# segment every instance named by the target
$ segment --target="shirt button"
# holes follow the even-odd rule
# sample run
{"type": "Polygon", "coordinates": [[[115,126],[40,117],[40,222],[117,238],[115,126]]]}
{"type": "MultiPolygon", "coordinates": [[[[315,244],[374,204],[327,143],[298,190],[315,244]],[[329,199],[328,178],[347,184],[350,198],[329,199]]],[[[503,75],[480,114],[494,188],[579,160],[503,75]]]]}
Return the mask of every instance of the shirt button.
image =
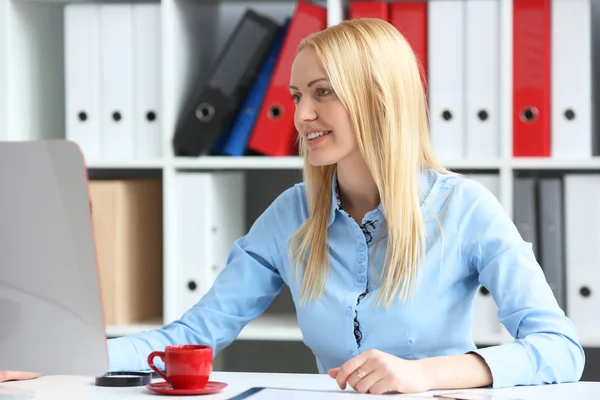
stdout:
{"type": "Polygon", "coordinates": [[[352,358],[353,357],[357,355],[355,351],[350,351],[349,354],[352,358]]]}
{"type": "Polygon", "coordinates": [[[364,244],[360,244],[359,246],[359,250],[362,251],[366,250],[365,249],[365,245],[364,244]]]}
{"type": "Polygon", "coordinates": [[[348,316],[350,316],[352,313],[352,307],[347,307],[345,314],[348,316]]]}
{"type": "Polygon", "coordinates": [[[365,268],[361,266],[360,268],[359,266],[358,272],[361,274],[365,272],[365,268]]]}
{"type": "Polygon", "coordinates": [[[360,283],[365,283],[366,281],[366,280],[365,276],[362,276],[362,275],[358,277],[357,281],[360,283]]]}
{"type": "Polygon", "coordinates": [[[364,260],[364,256],[362,254],[361,256],[359,256],[358,260],[361,264],[364,260]]]}

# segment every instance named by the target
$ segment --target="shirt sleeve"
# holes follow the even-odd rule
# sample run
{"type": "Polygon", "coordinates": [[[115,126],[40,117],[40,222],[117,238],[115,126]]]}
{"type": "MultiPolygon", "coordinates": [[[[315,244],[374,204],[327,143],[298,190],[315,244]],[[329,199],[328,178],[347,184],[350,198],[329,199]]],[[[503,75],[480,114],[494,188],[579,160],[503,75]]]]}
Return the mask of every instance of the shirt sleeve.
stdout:
{"type": "Polygon", "coordinates": [[[499,309],[498,318],[515,340],[510,343],[479,349],[474,352],[483,358],[491,371],[494,388],[578,381],[581,377],[585,362],[585,354],[579,342],[575,326],[559,306],[540,266],[535,257],[531,244],[523,240],[512,220],[492,193],[476,182],[468,183],[468,189],[464,190],[464,219],[466,226],[462,227],[465,242],[464,256],[469,264],[477,270],[480,283],[489,290],[499,309]]]}
{"type": "MultiPolygon", "coordinates": [[[[247,234],[233,243],[226,265],[216,279],[210,290],[190,309],[184,313],[182,317],[160,328],[133,335],[108,340],[109,371],[132,370],[148,370],[147,356],[153,351],[162,350],[169,344],[204,344],[212,346],[216,354],[231,343],[235,339],[246,324],[262,314],[280,291],[283,285],[283,280],[277,268],[280,253],[279,242],[289,209],[290,189],[279,196],[255,222],[247,234]]],[[[155,365],[159,368],[165,367],[160,358],[155,358],[155,365]]]]}

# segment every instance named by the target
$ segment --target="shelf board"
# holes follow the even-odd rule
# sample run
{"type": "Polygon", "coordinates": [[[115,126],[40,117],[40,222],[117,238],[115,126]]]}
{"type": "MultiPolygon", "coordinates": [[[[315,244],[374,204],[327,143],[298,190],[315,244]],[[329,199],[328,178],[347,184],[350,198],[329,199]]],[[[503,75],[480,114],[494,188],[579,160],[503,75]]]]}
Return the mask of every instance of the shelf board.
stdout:
{"type": "Polygon", "coordinates": [[[132,170],[139,169],[137,170],[154,169],[161,169],[166,165],[163,159],[143,160],[115,160],[107,159],[105,160],[94,160],[86,161],[86,165],[88,169],[95,169],[100,170],[100,169],[123,170],[132,170]]]}
{"type": "Polygon", "coordinates": [[[510,335],[506,329],[502,329],[501,333],[489,335],[474,335],[473,340],[476,344],[491,345],[498,345],[513,342],[514,338],[510,335]]]}
{"type": "MultiPolygon", "coordinates": [[[[261,341],[302,341],[303,337],[295,315],[280,315],[264,314],[247,324],[241,331],[236,340],[261,341]]],[[[115,337],[138,334],[144,331],[160,328],[163,324],[158,320],[118,326],[107,326],[106,331],[108,337],[115,337]]],[[[497,345],[511,342],[514,340],[505,329],[501,334],[486,336],[474,336],[474,342],[478,344],[493,345],[497,345]]],[[[582,337],[582,344],[589,346],[600,344],[600,337],[582,337]]]]}
{"type": "MultiPolygon", "coordinates": [[[[167,165],[183,170],[235,170],[258,169],[302,169],[303,162],[301,157],[297,156],[272,157],[268,156],[201,156],[199,157],[176,157],[169,160],[158,159],[150,160],[92,160],[85,163],[89,169],[104,170],[142,170],[161,169],[167,165]]],[[[452,170],[491,170],[500,169],[505,166],[515,169],[529,170],[536,169],[546,170],[550,169],[563,170],[591,170],[600,169],[600,157],[592,157],[584,159],[560,159],[545,157],[517,157],[506,160],[495,159],[487,160],[479,159],[471,160],[467,159],[461,160],[442,160],[443,165],[452,170]]]]}
{"type": "MultiPolygon", "coordinates": [[[[197,157],[175,157],[171,165],[179,169],[301,169],[303,165],[302,157],[296,156],[274,157],[266,156],[242,156],[238,157],[222,156],[201,156],[197,157]]],[[[449,169],[499,169],[502,165],[500,160],[452,160],[444,163],[449,169]]]]}
{"type": "Polygon", "coordinates": [[[263,315],[247,324],[237,337],[237,340],[274,341],[302,341],[303,337],[295,315],[267,315],[263,315]]]}
{"type": "Polygon", "coordinates": [[[298,156],[272,157],[268,156],[200,156],[198,157],[177,157],[173,159],[172,164],[175,168],[182,169],[238,169],[302,169],[302,158],[298,156]]]}
{"type": "Polygon", "coordinates": [[[151,321],[136,323],[121,325],[106,325],[106,333],[108,337],[117,337],[129,335],[133,335],[141,333],[144,331],[160,328],[162,325],[160,320],[151,320],[151,321]]]}
{"type": "Polygon", "coordinates": [[[440,160],[445,167],[452,170],[491,170],[500,169],[503,165],[502,160],[498,159],[491,159],[487,160],[483,159],[466,159],[462,160],[440,160]]]}
{"type": "Polygon", "coordinates": [[[574,159],[560,159],[548,157],[514,157],[510,162],[513,169],[555,169],[559,170],[578,169],[586,170],[587,169],[600,169],[600,157],[593,157],[582,159],[572,158],[574,159]]]}
{"type": "MultiPolygon", "coordinates": [[[[264,315],[246,325],[238,336],[237,340],[296,341],[302,341],[303,339],[301,332],[296,320],[295,315],[264,315]]],[[[145,331],[159,328],[163,326],[160,320],[122,325],[110,325],[106,327],[107,336],[112,337],[116,337],[139,334],[145,331]]]]}

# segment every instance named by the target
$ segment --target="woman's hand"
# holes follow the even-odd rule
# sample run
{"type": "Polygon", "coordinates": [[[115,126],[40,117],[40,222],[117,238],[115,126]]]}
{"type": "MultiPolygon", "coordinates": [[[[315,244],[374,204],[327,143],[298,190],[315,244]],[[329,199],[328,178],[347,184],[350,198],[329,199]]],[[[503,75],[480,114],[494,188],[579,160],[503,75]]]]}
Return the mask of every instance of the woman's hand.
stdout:
{"type": "Polygon", "coordinates": [[[3,382],[13,380],[27,380],[36,378],[40,376],[42,374],[30,372],[12,371],[0,371],[0,382],[3,382]]]}
{"type": "Polygon", "coordinates": [[[341,389],[345,389],[347,384],[354,388],[357,392],[380,394],[393,391],[401,393],[418,393],[427,391],[431,389],[431,384],[429,376],[422,363],[417,360],[406,360],[378,350],[369,350],[347,361],[340,367],[329,370],[329,375],[336,380],[341,389]]]}

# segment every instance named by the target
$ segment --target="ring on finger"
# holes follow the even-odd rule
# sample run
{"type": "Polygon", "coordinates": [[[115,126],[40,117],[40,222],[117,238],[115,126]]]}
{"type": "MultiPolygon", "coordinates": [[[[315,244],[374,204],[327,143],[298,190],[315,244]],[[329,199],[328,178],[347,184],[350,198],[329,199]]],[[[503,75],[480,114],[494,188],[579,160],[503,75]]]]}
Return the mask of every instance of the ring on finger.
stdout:
{"type": "Polygon", "coordinates": [[[364,378],[366,375],[366,374],[363,370],[359,369],[357,371],[357,377],[360,379],[364,378]]]}

